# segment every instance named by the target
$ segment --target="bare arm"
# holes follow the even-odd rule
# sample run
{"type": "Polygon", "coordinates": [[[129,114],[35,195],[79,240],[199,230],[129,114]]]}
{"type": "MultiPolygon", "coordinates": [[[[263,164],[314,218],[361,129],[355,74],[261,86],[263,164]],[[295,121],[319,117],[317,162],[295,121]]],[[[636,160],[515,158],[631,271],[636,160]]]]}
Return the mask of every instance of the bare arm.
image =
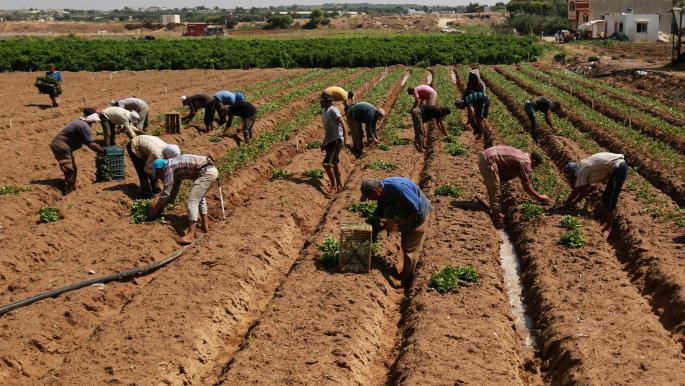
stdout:
{"type": "Polygon", "coordinates": [[[588,187],[586,186],[581,186],[579,187],[575,187],[572,191],[567,199],[565,204],[568,206],[574,205],[576,203],[580,201],[587,196],[588,192],[588,187]]]}
{"type": "Polygon", "coordinates": [[[548,110],[545,114],[545,120],[547,124],[550,128],[554,130],[555,129],[551,118],[552,118],[552,114],[551,111],[548,110]]]}
{"type": "Polygon", "coordinates": [[[442,135],[447,135],[447,132],[443,121],[442,118],[437,118],[436,121],[438,127],[441,131],[444,134],[442,135]]]}
{"type": "Polygon", "coordinates": [[[99,154],[105,154],[105,150],[95,142],[91,142],[93,143],[88,143],[87,146],[92,150],[99,154]]]}
{"type": "Polygon", "coordinates": [[[347,130],[343,118],[342,120],[342,116],[339,116],[337,119],[338,124],[342,127],[343,135],[343,143],[346,145],[348,143],[347,138],[347,130]]]}
{"type": "Polygon", "coordinates": [[[550,200],[550,198],[546,195],[538,193],[532,186],[533,185],[527,184],[522,182],[523,190],[538,201],[545,202],[550,200]]]}

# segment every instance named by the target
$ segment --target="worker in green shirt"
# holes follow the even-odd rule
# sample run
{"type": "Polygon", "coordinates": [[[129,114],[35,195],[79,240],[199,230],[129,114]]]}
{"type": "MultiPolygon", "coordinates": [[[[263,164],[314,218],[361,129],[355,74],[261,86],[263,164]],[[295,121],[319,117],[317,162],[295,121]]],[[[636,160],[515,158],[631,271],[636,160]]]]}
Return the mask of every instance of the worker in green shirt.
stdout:
{"type": "Polygon", "coordinates": [[[380,143],[377,132],[377,126],[379,121],[383,119],[385,113],[383,109],[379,109],[367,102],[359,102],[352,105],[345,114],[347,119],[353,143],[352,150],[355,155],[359,158],[363,153],[363,136],[362,125],[366,127],[367,144],[380,143]]]}

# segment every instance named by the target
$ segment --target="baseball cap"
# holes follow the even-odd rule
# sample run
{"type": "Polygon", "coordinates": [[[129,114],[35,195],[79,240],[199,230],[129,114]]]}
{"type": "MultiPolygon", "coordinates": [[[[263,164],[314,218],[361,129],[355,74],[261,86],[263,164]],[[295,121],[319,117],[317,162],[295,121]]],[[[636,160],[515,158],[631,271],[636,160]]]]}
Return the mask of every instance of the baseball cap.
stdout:
{"type": "Polygon", "coordinates": [[[569,177],[573,177],[575,174],[577,170],[577,163],[575,162],[570,162],[565,166],[564,171],[569,177]]]}
{"type": "Polygon", "coordinates": [[[379,180],[375,178],[369,178],[363,180],[361,186],[361,191],[362,195],[361,197],[361,201],[368,200],[369,194],[373,193],[373,192],[381,186],[379,180]]]}
{"type": "Polygon", "coordinates": [[[100,114],[94,113],[87,116],[79,118],[88,123],[99,122],[101,121],[99,115],[100,114]]]}

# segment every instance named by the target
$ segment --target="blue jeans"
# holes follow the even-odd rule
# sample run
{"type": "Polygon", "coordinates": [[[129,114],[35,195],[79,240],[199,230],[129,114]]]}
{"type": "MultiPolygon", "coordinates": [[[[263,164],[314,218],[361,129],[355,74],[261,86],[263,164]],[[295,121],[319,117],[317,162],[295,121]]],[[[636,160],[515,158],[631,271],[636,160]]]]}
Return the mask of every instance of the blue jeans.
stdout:
{"type": "Polygon", "coordinates": [[[605,189],[602,198],[603,205],[608,211],[612,211],[616,208],[621,190],[628,174],[628,167],[625,161],[624,161],[614,169],[610,175],[605,189]]]}

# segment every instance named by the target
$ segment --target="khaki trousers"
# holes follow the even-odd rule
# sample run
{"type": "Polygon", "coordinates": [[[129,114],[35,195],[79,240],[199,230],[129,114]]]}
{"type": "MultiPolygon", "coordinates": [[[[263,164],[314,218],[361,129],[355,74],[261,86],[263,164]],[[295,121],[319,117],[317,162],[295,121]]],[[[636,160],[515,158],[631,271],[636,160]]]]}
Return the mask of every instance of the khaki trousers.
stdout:
{"type": "Polygon", "coordinates": [[[492,168],[492,164],[480,153],[478,162],[479,168],[485,184],[488,194],[490,210],[493,221],[499,221],[500,207],[500,181],[498,176],[492,168]]]}
{"type": "Polygon", "coordinates": [[[355,155],[360,156],[363,150],[363,138],[362,123],[352,118],[350,114],[346,114],[347,120],[348,121],[349,131],[352,138],[353,146],[352,145],[355,155]]]}
{"type": "Polygon", "coordinates": [[[59,138],[56,138],[51,142],[50,147],[64,175],[65,181],[65,192],[68,193],[76,189],[77,167],[71,149],[68,144],[59,138]]]}
{"type": "Polygon", "coordinates": [[[407,288],[411,285],[414,277],[417,265],[419,261],[426,233],[428,229],[429,217],[427,217],[419,226],[403,230],[401,234],[401,244],[403,252],[403,269],[401,275],[402,284],[407,288]]]}
{"type": "Polygon", "coordinates": [[[218,177],[218,170],[213,166],[209,166],[194,180],[187,200],[188,220],[192,222],[197,222],[199,217],[199,213],[204,214],[208,214],[208,209],[205,198],[206,194],[218,177]]]}

